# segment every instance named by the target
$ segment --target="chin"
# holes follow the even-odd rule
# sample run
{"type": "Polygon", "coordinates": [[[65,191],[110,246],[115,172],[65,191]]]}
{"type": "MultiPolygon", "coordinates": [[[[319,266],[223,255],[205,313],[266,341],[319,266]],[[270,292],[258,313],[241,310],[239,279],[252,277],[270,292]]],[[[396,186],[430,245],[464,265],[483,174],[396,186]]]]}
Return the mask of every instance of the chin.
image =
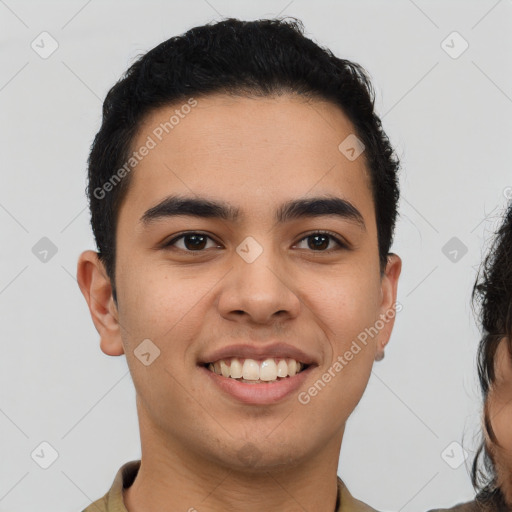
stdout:
{"type": "Polygon", "coordinates": [[[226,457],[226,452],[217,455],[219,463],[229,469],[240,473],[255,474],[263,474],[272,471],[284,471],[300,464],[302,459],[298,453],[296,448],[291,447],[286,452],[281,444],[281,451],[278,451],[279,446],[269,446],[268,444],[248,441],[234,452],[230,452],[228,457],[226,457]]]}

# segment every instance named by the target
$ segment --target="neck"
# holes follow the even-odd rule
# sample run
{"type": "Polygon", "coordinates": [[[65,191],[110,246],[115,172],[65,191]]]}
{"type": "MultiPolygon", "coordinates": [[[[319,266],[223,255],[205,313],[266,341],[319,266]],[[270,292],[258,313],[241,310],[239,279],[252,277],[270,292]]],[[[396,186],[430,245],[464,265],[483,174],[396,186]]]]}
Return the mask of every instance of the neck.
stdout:
{"type": "Polygon", "coordinates": [[[194,451],[157,436],[148,436],[141,427],[142,452],[141,466],[133,484],[124,491],[124,501],[128,512],[233,512],[243,510],[247,512],[259,512],[263,509],[268,512],[290,512],[301,511],[317,512],[334,511],[337,498],[337,470],[343,431],[331,439],[313,454],[291,464],[284,463],[278,466],[241,469],[194,451]]]}

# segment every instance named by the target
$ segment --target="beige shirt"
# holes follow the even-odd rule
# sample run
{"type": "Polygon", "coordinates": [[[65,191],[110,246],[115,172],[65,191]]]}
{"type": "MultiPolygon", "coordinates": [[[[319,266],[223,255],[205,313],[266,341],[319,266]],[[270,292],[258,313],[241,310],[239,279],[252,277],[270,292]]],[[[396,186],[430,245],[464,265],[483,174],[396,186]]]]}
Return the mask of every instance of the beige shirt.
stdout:
{"type": "MultiPolygon", "coordinates": [[[[140,466],[140,460],[136,460],[125,463],[118,471],[110,489],[105,496],[94,502],[82,512],[128,512],[123,501],[123,489],[131,486],[134,481],[140,466]]],[[[339,477],[338,478],[338,501],[340,504],[335,512],[376,512],[374,509],[368,506],[352,497],[339,477]]]]}

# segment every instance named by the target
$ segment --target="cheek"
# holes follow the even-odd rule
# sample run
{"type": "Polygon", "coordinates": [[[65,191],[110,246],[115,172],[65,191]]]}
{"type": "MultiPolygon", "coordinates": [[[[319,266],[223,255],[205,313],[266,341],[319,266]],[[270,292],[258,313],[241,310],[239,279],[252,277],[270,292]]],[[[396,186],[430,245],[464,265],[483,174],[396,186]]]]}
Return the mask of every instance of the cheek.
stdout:
{"type": "Polygon", "coordinates": [[[489,394],[488,400],[490,417],[493,429],[497,438],[499,445],[495,450],[495,455],[496,463],[502,468],[500,476],[505,479],[509,486],[512,479],[512,367],[512,363],[506,345],[502,343],[498,349],[496,356],[496,380],[489,394]]]}
{"type": "Polygon", "coordinates": [[[334,336],[345,341],[349,338],[356,338],[360,333],[373,326],[378,318],[380,290],[378,281],[370,279],[366,273],[353,272],[351,275],[343,276],[336,280],[331,280],[324,293],[316,293],[316,300],[319,305],[318,309],[329,324],[334,336]]]}
{"type": "Polygon", "coordinates": [[[497,439],[500,445],[499,450],[501,454],[503,462],[505,462],[512,472],[512,427],[511,429],[512,421],[512,402],[511,402],[501,410],[492,420],[492,425],[497,439]]]}
{"type": "Polygon", "coordinates": [[[194,280],[179,278],[174,278],[170,271],[158,265],[151,267],[146,264],[137,265],[132,262],[131,266],[125,265],[123,274],[118,277],[119,287],[120,320],[129,338],[152,338],[157,344],[166,341],[172,333],[179,330],[181,326],[186,324],[188,318],[194,315],[194,309],[200,309],[200,299],[208,290],[211,285],[209,281],[205,283],[194,280]]]}
{"type": "Polygon", "coordinates": [[[350,272],[352,273],[332,279],[322,293],[320,289],[307,294],[315,303],[314,315],[318,324],[324,327],[325,336],[330,346],[320,379],[328,382],[329,391],[318,394],[318,402],[327,410],[334,408],[338,411],[343,411],[348,415],[359,400],[367,384],[374,361],[374,344],[379,332],[375,328],[379,313],[380,281],[371,279],[367,273],[350,272]]]}
{"type": "Polygon", "coordinates": [[[499,445],[492,448],[496,469],[501,487],[507,499],[512,504],[512,398],[512,389],[501,389],[489,395],[489,412],[493,429],[499,445]]]}

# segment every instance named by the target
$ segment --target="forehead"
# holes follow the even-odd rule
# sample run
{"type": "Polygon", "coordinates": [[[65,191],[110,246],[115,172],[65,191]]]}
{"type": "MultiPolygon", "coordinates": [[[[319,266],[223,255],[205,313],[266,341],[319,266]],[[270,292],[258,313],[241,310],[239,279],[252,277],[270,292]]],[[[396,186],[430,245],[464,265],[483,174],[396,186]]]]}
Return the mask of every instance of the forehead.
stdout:
{"type": "Polygon", "coordinates": [[[364,154],[355,159],[349,159],[340,149],[340,144],[354,136],[354,127],[339,107],[329,102],[286,94],[274,97],[234,97],[221,94],[212,94],[157,109],[146,116],[132,144],[132,150],[146,155],[137,160],[131,176],[131,183],[121,209],[142,211],[171,193],[223,199],[240,208],[242,219],[247,208],[256,214],[266,215],[269,204],[309,195],[335,195],[357,202],[365,217],[373,215],[373,203],[364,154]],[[140,151],[149,146],[150,150],[140,151]]]}

